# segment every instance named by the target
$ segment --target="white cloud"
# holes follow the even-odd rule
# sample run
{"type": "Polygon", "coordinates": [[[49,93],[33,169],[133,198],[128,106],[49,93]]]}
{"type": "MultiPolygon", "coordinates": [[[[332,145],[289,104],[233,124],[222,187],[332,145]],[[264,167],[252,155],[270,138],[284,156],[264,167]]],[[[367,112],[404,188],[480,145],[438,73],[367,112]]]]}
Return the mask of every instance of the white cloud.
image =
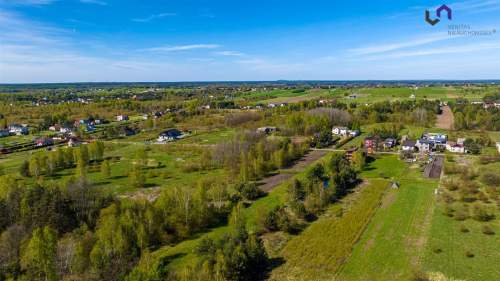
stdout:
{"type": "Polygon", "coordinates": [[[213,53],[217,55],[225,56],[240,57],[245,56],[245,54],[241,52],[235,51],[222,51],[218,52],[213,53]]]}
{"type": "Polygon", "coordinates": [[[436,33],[407,40],[385,44],[373,45],[365,47],[354,48],[347,50],[351,53],[355,55],[367,55],[387,52],[392,51],[419,46],[425,45],[440,41],[448,40],[452,38],[445,32],[441,33],[436,33]]]}
{"type": "Polygon", "coordinates": [[[135,18],[131,19],[132,21],[139,22],[148,22],[153,21],[153,20],[162,18],[167,17],[175,16],[178,14],[174,13],[161,13],[159,14],[154,14],[144,18],[135,18]]]}
{"type": "Polygon", "coordinates": [[[165,46],[150,48],[144,49],[145,51],[158,52],[174,52],[191,50],[200,49],[214,49],[220,47],[220,45],[214,44],[190,44],[192,45],[187,45],[169,46],[165,46]]]}

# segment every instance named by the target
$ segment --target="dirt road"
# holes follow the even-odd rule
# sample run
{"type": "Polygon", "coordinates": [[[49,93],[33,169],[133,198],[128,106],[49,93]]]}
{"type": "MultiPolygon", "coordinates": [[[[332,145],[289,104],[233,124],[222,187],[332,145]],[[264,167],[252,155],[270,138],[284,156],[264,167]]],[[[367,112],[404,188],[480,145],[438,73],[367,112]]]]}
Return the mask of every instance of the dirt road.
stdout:
{"type": "Polygon", "coordinates": [[[442,109],[442,114],[438,115],[437,114],[436,127],[443,129],[449,130],[453,130],[454,117],[452,112],[449,106],[444,106],[440,109],[442,109]]]}
{"type": "Polygon", "coordinates": [[[321,158],[326,155],[330,151],[324,150],[311,150],[308,154],[303,157],[292,166],[288,168],[284,169],[278,174],[268,177],[260,181],[260,188],[265,192],[269,192],[282,183],[287,180],[291,178],[296,174],[304,170],[307,166],[321,158]]]}

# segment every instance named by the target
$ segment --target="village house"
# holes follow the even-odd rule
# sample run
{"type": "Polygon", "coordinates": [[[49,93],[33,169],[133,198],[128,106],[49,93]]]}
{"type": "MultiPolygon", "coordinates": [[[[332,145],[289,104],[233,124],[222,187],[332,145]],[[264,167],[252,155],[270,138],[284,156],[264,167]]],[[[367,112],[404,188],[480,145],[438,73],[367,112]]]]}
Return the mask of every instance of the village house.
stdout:
{"type": "Polygon", "coordinates": [[[345,136],[348,134],[349,129],[346,127],[334,127],[332,130],[332,134],[334,135],[345,136]]]}
{"type": "Polygon", "coordinates": [[[379,142],[379,138],[377,137],[366,137],[364,141],[364,146],[368,153],[373,153],[377,150],[379,142]]]}
{"type": "Polygon", "coordinates": [[[389,138],[385,139],[383,146],[384,146],[384,149],[388,149],[393,148],[396,144],[396,139],[392,138],[389,138]]]}
{"type": "Polygon", "coordinates": [[[406,140],[402,143],[401,148],[404,151],[414,151],[415,149],[416,141],[412,140],[406,140]]]}
{"type": "Polygon", "coordinates": [[[28,129],[27,125],[23,125],[13,124],[9,126],[9,133],[13,135],[26,135],[29,133],[29,129],[28,129]]]}
{"type": "Polygon", "coordinates": [[[119,121],[128,121],[129,119],[128,115],[118,115],[117,117],[116,115],[116,120],[119,121]]]}
{"type": "Polygon", "coordinates": [[[35,140],[35,144],[37,147],[41,147],[53,145],[54,143],[53,139],[51,138],[42,137],[35,140]]]}
{"type": "Polygon", "coordinates": [[[358,130],[349,130],[348,132],[350,136],[355,137],[359,136],[360,135],[360,131],[358,130]]]}
{"type": "Polygon", "coordinates": [[[419,152],[425,153],[426,152],[430,152],[432,149],[434,147],[432,142],[426,139],[419,139],[414,146],[418,148],[419,152]]]}
{"type": "Polygon", "coordinates": [[[71,137],[68,142],[68,144],[67,142],[68,147],[75,147],[79,146],[82,142],[82,141],[75,137],[71,137]]]}
{"type": "Polygon", "coordinates": [[[5,129],[4,130],[0,130],[0,137],[6,137],[10,135],[10,134],[9,130],[5,129]]]}
{"type": "Polygon", "coordinates": [[[261,133],[268,134],[276,132],[278,130],[277,127],[273,127],[267,126],[265,127],[261,127],[256,129],[257,133],[261,133]]]}
{"type": "Polygon", "coordinates": [[[167,142],[176,140],[182,138],[182,132],[177,129],[170,129],[165,131],[160,134],[157,140],[159,142],[167,142]]]}
{"type": "Polygon", "coordinates": [[[462,142],[462,144],[460,144],[457,142],[448,141],[446,144],[446,150],[447,150],[454,153],[465,153],[466,151],[464,146],[462,142]]]}

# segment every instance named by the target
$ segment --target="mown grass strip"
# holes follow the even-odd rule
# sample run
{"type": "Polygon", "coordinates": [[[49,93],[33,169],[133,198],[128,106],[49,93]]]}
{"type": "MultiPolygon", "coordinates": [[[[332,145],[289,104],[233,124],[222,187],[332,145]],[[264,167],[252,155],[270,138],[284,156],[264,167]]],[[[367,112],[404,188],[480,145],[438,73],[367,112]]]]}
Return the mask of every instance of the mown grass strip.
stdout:
{"type": "Polygon", "coordinates": [[[356,202],[340,217],[326,215],[310,225],[303,233],[289,241],[282,253],[286,263],[273,273],[272,280],[332,280],[334,276],[351,252],[354,245],[361,235],[380,204],[382,196],[389,185],[387,180],[379,179],[370,179],[369,184],[361,189],[360,194],[357,194],[356,202]]]}

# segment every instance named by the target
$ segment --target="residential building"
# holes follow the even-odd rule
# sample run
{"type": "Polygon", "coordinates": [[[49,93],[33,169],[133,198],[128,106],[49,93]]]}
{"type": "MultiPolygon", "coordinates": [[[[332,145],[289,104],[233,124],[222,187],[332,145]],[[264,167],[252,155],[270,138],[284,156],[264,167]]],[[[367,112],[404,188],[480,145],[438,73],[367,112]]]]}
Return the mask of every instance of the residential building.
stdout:
{"type": "Polygon", "coordinates": [[[42,137],[35,140],[35,144],[37,147],[41,147],[53,145],[54,143],[53,139],[51,138],[42,137]]]}
{"type": "Polygon", "coordinates": [[[4,130],[0,130],[0,137],[6,137],[10,135],[10,134],[9,130],[5,129],[4,130]]]}
{"type": "Polygon", "coordinates": [[[383,145],[385,149],[389,149],[394,147],[396,144],[396,139],[392,138],[389,138],[385,139],[385,140],[383,145]]]}
{"type": "Polygon", "coordinates": [[[159,142],[165,142],[177,140],[177,139],[182,138],[182,132],[176,129],[170,129],[165,131],[160,134],[157,140],[159,142]]]}
{"type": "Polygon", "coordinates": [[[263,127],[257,128],[257,132],[259,133],[263,133],[268,134],[276,132],[278,130],[277,127],[273,127],[267,126],[265,127],[263,127]]]}
{"type": "Polygon", "coordinates": [[[417,141],[411,140],[406,140],[402,143],[401,148],[404,151],[413,151],[415,150],[416,142],[417,141]]]}
{"type": "Polygon", "coordinates": [[[117,121],[125,121],[129,120],[129,119],[128,115],[118,115],[116,118],[117,121]]]}
{"type": "Polygon", "coordinates": [[[379,141],[380,140],[376,137],[366,137],[364,141],[364,146],[368,153],[372,153],[376,151],[378,147],[379,141]]]}
{"type": "Polygon", "coordinates": [[[332,130],[332,134],[334,135],[345,136],[348,134],[349,129],[346,127],[334,127],[332,130]]]}
{"type": "Polygon", "coordinates": [[[9,130],[10,134],[17,135],[27,135],[29,132],[29,130],[27,126],[25,125],[20,125],[14,124],[9,126],[9,130]]]}
{"type": "Polygon", "coordinates": [[[465,153],[466,151],[464,145],[457,142],[448,141],[446,144],[446,150],[447,150],[454,153],[465,153]]]}
{"type": "Polygon", "coordinates": [[[426,152],[430,152],[434,146],[432,142],[426,139],[420,139],[418,140],[417,141],[415,147],[417,147],[419,151],[424,153],[426,152]]]}

